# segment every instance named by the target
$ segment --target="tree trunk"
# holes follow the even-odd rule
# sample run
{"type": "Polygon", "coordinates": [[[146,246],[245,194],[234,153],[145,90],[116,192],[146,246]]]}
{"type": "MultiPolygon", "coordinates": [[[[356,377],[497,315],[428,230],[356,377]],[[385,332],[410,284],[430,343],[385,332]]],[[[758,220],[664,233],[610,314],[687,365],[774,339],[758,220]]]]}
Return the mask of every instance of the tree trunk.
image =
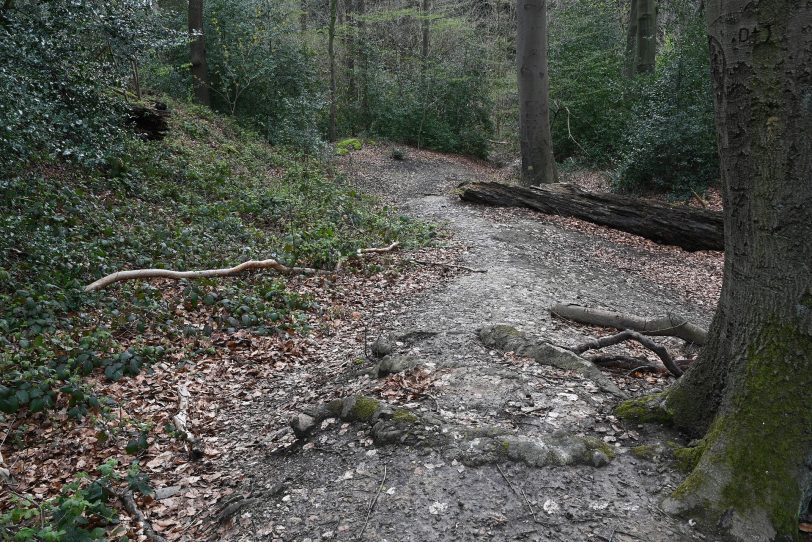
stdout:
{"type": "Polygon", "coordinates": [[[358,81],[360,96],[360,115],[361,127],[368,130],[369,124],[368,74],[369,62],[366,39],[365,0],[356,0],[357,20],[357,45],[359,69],[358,81]]]}
{"type": "Polygon", "coordinates": [[[203,0],[190,0],[188,6],[188,29],[190,36],[190,58],[194,97],[197,103],[208,106],[210,105],[209,82],[206,59],[205,40],[203,33],[203,0]]]}
{"type": "Polygon", "coordinates": [[[431,0],[422,0],[422,9],[421,32],[422,36],[421,51],[421,76],[424,80],[428,64],[430,37],[430,20],[431,0]]]}
{"type": "Polygon", "coordinates": [[[725,531],[739,541],[798,540],[798,515],[805,510],[812,495],[812,411],[809,400],[812,387],[812,151],[812,113],[809,78],[812,8],[808,3],[773,0],[708,0],[706,5],[726,222],[726,255],[722,293],[707,344],[696,363],[667,394],[664,405],[678,426],[704,439],[692,453],[697,462],[691,474],[664,505],[672,512],[685,514],[725,531]]]}
{"type": "Polygon", "coordinates": [[[549,77],[547,65],[547,33],[546,0],[517,0],[518,31],[517,40],[518,82],[520,106],[520,130],[522,165],[522,183],[527,186],[556,182],[556,173],[550,129],[549,108],[549,77]]]}
{"type": "MultiPolygon", "coordinates": [[[[355,105],[357,100],[356,89],[355,66],[356,50],[354,0],[345,0],[344,2],[346,17],[345,50],[345,67],[347,74],[347,93],[352,109],[355,110],[355,105]]],[[[353,118],[353,126],[356,121],[353,118]]]]}
{"type": "Polygon", "coordinates": [[[330,78],[330,105],[328,127],[328,140],[332,142],[336,140],[336,77],[335,54],[334,46],[337,11],[337,0],[329,0],[329,8],[330,12],[329,16],[328,37],[328,54],[330,78]]]}
{"type": "Polygon", "coordinates": [[[300,30],[301,34],[305,34],[307,32],[308,18],[308,13],[309,9],[307,0],[300,0],[300,20],[299,18],[300,26],[300,30]]]}
{"type": "Polygon", "coordinates": [[[528,188],[507,186],[497,183],[471,183],[466,185],[460,196],[461,200],[500,206],[518,206],[531,208],[544,213],[572,217],[607,226],[647,238],[661,243],[679,246],[688,250],[722,250],[724,246],[723,221],[721,213],[706,210],[671,206],[613,194],[591,193],[566,184],[528,188]]]}
{"type": "Polygon", "coordinates": [[[637,37],[636,70],[637,74],[649,73],[653,73],[655,68],[656,48],[656,0],[638,0],[637,13],[637,37]]]}
{"type": "Polygon", "coordinates": [[[624,68],[624,72],[627,77],[632,77],[636,72],[637,33],[637,8],[638,0],[630,0],[630,5],[627,38],[625,54],[626,60],[624,68]]]}

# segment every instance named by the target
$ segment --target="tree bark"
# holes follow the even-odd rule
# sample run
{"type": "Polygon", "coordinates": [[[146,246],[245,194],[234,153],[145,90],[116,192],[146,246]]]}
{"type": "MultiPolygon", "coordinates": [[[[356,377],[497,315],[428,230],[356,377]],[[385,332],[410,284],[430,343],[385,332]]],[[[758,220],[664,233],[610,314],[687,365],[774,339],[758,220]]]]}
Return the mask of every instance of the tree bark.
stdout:
{"type": "Polygon", "coordinates": [[[805,2],[730,0],[709,0],[706,4],[725,210],[725,266],[721,297],[706,346],[695,364],[667,394],[664,405],[678,427],[705,438],[693,452],[697,466],[665,505],[666,510],[691,516],[742,541],[798,540],[798,518],[812,497],[812,411],[808,402],[812,388],[812,153],[812,115],[810,82],[812,5],[805,2]]]}
{"type": "Polygon", "coordinates": [[[421,49],[421,77],[425,79],[425,73],[427,69],[428,63],[430,40],[430,24],[431,22],[429,17],[431,8],[431,0],[423,0],[421,14],[422,18],[421,23],[421,32],[422,36],[421,49]]]}
{"type": "Polygon", "coordinates": [[[613,194],[591,193],[566,184],[528,188],[508,186],[497,183],[472,183],[465,185],[461,196],[461,200],[491,205],[527,207],[544,213],[572,217],[621,230],[661,243],[679,246],[687,250],[724,250],[723,220],[721,213],[707,210],[684,207],[676,207],[613,194]]]}
{"type": "Polygon", "coordinates": [[[190,56],[191,72],[193,83],[193,91],[196,102],[202,105],[210,106],[209,80],[206,59],[203,19],[203,0],[189,0],[188,9],[188,29],[190,37],[190,56]]]}
{"type": "Polygon", "coordinates": [[[517,0],[518,29],[517,40],[518,82],[520,106],[520,130],[522,165],[522,183],[527,186],[551,183],[556,182],[556,172],[550,128],[549,107],[549,78],[547,62],[547,31],[546,0],[517,0]]]}
{"type": "Polygon", "coordinates": [[[637,15],[636,71],[638,74],[653,73],[655,68],[656,48],[656,0],[638,0],[637,15]]]}
{"type": "Polygon", "coordinates": [[[334,44],[337,13],[337,0],[329,0],[329,9],[328,42],[328,54],[330,78],[330,85],[329,89],[330,95],[330,105],[328,125],[328,141],[336,141],[336,118],[337,114],[336,91],[336,73],[334,44]]]}
{"type": "Polygon", "coordinates": [[[624,68],[624,72],[627,77],[632,77],[636,72],[637,33],[637,8],[638,0],[630,0],[629,19],[628,23],[626,49],[625,51],[626,61],[624,68]]]}

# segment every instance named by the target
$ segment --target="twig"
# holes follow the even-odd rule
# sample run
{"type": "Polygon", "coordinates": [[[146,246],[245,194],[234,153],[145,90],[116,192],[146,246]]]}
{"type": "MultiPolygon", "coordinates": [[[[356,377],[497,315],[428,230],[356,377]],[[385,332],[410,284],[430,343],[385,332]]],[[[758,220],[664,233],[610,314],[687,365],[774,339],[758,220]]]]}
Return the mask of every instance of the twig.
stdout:
{"type": "Polygon", "coordinates": [[[500,466],[496,463],[496,467],[500,474],[517,497],[523,497],[529,509],[534,521],[538,521],[535,514],[535,511],[526,495],[522,488],[522,493],[520,494],[513,485],[502,470],[500,466]]]}
{"type": "Polygon", "coordinates": [[[387,468],[384,464],[384,472],[383,477],[375,495],[369,506],[365,521],[360,532],[359,533],[357,538],[360,540],[365,530],[366,529],[372,513],[378,500],[379,496],[383,489],[387,476],[387,468]]]}
{"type": "Polygon", "coordinates": [[[135,520],[141,527],[146,537],[154,542],[167,542],[167,540],[155,531],[150,523],[138,507],[131,491],[127,490],[119,492],[109,489],[121,502],[125,509],[135,520]]]}
{"type": "Polygon", "coordinates": [[[418,264],[422,265],[433,266],[437,266],[449,268],[459,269],[475,273],[487,273],[487,270],[483,269],[476,269],[464,266],[444,263],[438,262],[433,262],[421,260],[413,259],[411,261],[418,264]]]}

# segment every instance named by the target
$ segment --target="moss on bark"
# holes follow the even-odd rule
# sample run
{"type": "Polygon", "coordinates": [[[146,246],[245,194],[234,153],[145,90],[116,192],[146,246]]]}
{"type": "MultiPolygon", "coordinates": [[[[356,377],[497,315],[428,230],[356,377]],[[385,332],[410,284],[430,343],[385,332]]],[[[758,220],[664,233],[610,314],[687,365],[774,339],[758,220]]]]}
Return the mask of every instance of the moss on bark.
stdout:
{"type": "Polygon", "coordinates": [[[743,370],[735,391],[725,404],[700,445],[677,453],[677,459],[687,467],[695,461],[697,466],[672,496],[678,505],[674,509],[696,515],[708,525],[717,525],[722,518],[723,527],[734,533],[748,531],[759,532],[774,531],[771,537],[777,540],[796,540],[798,517],[808,498],[810,475],[804,461],[812,451],[812,410],[809,406],[808,392],[812,387],[812,373],[809,361],[812,357],[812,338],[795,326],[783,324],[767,325],[751,344],[743,370]]]}

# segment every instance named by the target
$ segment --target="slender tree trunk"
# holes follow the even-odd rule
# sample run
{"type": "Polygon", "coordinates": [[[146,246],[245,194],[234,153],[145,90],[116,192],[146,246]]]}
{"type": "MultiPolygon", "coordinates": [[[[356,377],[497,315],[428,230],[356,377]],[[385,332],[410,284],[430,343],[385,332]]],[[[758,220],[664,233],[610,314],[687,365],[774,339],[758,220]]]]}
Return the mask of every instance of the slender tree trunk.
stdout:
{"type": "Polygon", "coordinates": [[[356,80],[355,69],[355,62],[357,53],[356,48],[357,48],[355,32],[356,28],[355,15],[355,8],[353,0],[345,0],[345,9],[347,26],[345,44],[346,48],[345,55],[345,67],[347,74],[347,93],[351,102],[352,108],[354,111],[357,98],[356,80]]]}
{"type": "Polygon", "coordinates": [[[356,0],[357,24],[357,32],[356,45],[358,53],[359,72],[358,77],[358,81],[360,96],[360,124],[363,129],[369,129],[369,107],[368,84],[369,56],[367,49],[366,23],[365,19],[366,11],[366,7],[365,0],[356,0]]]}
{"type": "Polygon", "coordinates": [[[630,0],[630,5],[628,27],[625,54],[625,59],[624,72],[627,77],[632,77],[636,72],[637,35],[637,8],[638,0],[630,0]]]}
{"type": "Polygon", "coordinates": [[[210,105],[209,82],[206,59],[205,40],[203,33],[203,0],[189,0],[188,9],[188,29],[190,36],[190,55],[191,71],[193,82],[193,89],[196,102],[206,106],[210,105]]]}
{"type": "Polygon", "coordinates": [[[337,14],[337,0],[329,0],[329,8],[330,12],[329,16],[328,37],[328,52],[330,79],[330,105],[328,127],[328,141],[336,141],[336,77],[335,54],[334,45],[337,14]]]}
{"type": "Polygon", "coordinates": [[[300,0],[300,30],[301,34],[305,34],[307,32],[308,20],[308,14],[309,8],[307,0],[300,0]]]}
{"type": "Polygon", "coordinates": [[[517,42],[518,80],[520,107],[520,129],[522,164],[522,183],[526,186],[556,182],[556,173],[550,129],[549,108],[549,77],[547,65],[547,33],[546,0],[517,0],[518,31],[517,42]]]}
{"type": "Polygon", "coordinates": [[[424,79],[428,64],[430,40],[430,30],[431,22],[429,17],[431,9],[431,0],[422,0],[422,5],[421,16],[422,14],[421,27],[422,40],[421,47],[421,75],[424,79]]]}
{"type": "Polygon", "coordinates": [[[738,541],[798,540],[798,517],[812,498],[812,409],[809,404],[812,387],[812,180],[812,85],[809,78],[812,8],[808,3],[779,0],[710,0],[706,1],[726,223],[724,282],[718,308],[702,356],[668,393],[664,405],[678,426],[704,439],[686,455],[697,460],[694,470],[665,504],[666,510],[691,516],[714,528],[719,527],[738,541]]]}
{"type": "Polygon", "coordinates": [[[638,0],[637,4],[637,41],[636,70],[638,74],[647,73],[653,73],[655,68],[656,50],[656,0],[638,0]]]}

